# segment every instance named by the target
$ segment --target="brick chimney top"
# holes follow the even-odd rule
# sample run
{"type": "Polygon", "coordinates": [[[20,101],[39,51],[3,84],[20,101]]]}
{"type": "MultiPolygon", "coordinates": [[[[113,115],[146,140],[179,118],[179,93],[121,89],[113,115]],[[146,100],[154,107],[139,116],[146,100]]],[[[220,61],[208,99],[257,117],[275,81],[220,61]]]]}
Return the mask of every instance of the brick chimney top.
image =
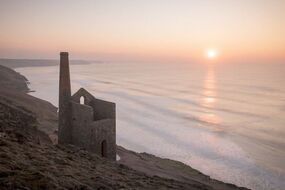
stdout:
{"type": "Polygon", "coordinates": [[[68,52],[60,52],[60,55],[63,56],[68,56],[68,52]]]}

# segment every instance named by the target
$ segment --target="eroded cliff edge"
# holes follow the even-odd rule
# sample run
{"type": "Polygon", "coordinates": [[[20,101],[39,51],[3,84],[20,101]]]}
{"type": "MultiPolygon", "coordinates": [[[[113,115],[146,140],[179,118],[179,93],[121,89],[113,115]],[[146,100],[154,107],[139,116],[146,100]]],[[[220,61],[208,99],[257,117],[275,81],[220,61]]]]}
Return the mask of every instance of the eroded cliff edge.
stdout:
{"type": "Polygon", "coordinates": [[[225,190],[230,189],[244,189],[233,185],[214,180],[184,164],[176,161],[161,158],[145,153],[137,153],[127,150],[122,147],[118,147],[118,153],[121,159],[118,163],[108,161],[77,147],[69,146],[66,147],[55,145],[57,133],[57,108],[48,102],[26,94],[29,91],[26,78],[13,70],[2,66],[0,66],[0,162],[0,187],[3,189],[221,189],[225,190]]]}

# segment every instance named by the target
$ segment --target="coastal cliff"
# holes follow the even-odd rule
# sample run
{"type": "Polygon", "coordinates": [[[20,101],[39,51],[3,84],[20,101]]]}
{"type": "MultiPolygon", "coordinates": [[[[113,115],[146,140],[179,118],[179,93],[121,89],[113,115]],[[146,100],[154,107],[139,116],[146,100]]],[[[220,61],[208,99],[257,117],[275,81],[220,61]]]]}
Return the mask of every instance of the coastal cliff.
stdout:
{"type": "Polygon", "coordinates": [[[223,190],[238,189],[244,189],[231,184],[224,183],[213,179],[190,167],[180,162],[167,159],[163,159],[146,153],[137,153],[118,146],[118,154],[121,159],[117,162],[112,162],[74,146],[64,146],[56,145],[57,139],[57,108],[48,102],[34,97],[26,93],[29,91],[27,84],[28,80],[23,76],[11,69],[0,66],[0,163],[0,185],[1,189],[194,189],[219,189],[223,190]]]}

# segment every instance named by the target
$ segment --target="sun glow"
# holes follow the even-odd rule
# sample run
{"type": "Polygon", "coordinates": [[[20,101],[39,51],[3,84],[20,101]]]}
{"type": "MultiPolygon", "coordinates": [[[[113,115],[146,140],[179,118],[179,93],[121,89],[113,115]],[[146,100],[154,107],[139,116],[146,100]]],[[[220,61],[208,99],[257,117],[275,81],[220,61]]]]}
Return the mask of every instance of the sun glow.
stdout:
{"type": "Polygon", "coordinates": [[[208,49],[206,52],[206,56],[207,58],[213,60],[211,59],[216,59],[218,55],[218,53],[216,49],[208,49]]]}

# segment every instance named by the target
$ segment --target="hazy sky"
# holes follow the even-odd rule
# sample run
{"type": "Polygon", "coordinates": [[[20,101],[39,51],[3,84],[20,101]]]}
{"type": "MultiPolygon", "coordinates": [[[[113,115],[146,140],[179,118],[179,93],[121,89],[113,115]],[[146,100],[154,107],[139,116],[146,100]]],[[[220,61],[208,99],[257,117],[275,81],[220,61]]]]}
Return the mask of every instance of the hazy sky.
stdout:
{"type": "Polygon", "coordinates": [[[113,59],[160,59],[164,60],[179,59],[183,60],[202,59],[206,48],[216,48],[220,53],[220,59],[252,59],[285,60],[285,0],[0,0],[0,57],[47,58],[57,58],[59,51],[65,50],[71,52],[74,57],[92,59],[100,58],[113,59]]]}

